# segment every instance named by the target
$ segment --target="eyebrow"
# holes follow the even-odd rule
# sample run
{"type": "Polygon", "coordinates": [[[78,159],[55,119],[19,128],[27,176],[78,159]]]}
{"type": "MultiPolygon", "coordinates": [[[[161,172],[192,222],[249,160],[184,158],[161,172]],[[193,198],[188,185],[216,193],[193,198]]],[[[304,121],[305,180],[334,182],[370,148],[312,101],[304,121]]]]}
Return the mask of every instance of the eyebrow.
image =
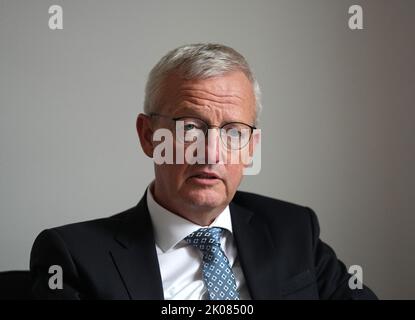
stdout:
{"type": "MultiPolygon", "coordinates": [[[[180,113],[184,113],[183,112],[187,114],[195,114],[195,109],[200,109],[202,108],[195,105],[191,105],[193,106],[180,106],[176,108],[179,109],[180,107],[180,113]]],[[[173,112],[174,115],[175,111],[174,113],[175,109],[173,112]]]]}
{"type": "Polygon", "coordinates": [[[194,106],[194,108],[192,107],[185,106],[180,108],[180,112],[176,114],[177,113],[173,112],[173,118],[177,118],[190,117],[197,118],[206,122],[207,123],[209,123],[208,119],[198,113],[196,113],[194,109],[195,108],[199,108],[200,110],[200,107],[194,106]]]}
{"type": "MultiPolygon", "coordinates": [[[[196,118],[202,120],[208,124],[211,124],[210,121],[203,116],[197,113],[196,114],[194,109],[201,109],[201,107],[194,105],[190,106],[181,106],[180,109],[180,113],[176,114],[173,112],[172,118],[186,118],[184,117],[196,118]]],[[[230,123],[243,123],[251,125],[249,122],[245,122],[241,120],[236,119],[232,119],[230,120],[226,120],[219,124],[222,125],[230,123]]],[[[256,124],[252,124],[253,127],[256,124]]]]}

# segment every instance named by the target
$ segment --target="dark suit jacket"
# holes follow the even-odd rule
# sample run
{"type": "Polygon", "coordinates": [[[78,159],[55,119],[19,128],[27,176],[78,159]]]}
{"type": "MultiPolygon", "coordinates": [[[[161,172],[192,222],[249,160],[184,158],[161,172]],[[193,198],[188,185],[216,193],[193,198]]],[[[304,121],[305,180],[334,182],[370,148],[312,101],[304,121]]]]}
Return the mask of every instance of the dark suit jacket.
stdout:
{"type": "MultiPolygon", "coordinates": [[[[68,225],[43,231],[36,239],[32,249],[30,267],[34,281],[33,290],[36,297],[44,299],[163,299],[163,292],[152,226],[144,194],[137,206],[111,217],[68,225]],[[50,265],[60,265],[63,270],[63,289],[50,290],[48,283],[51,276],[48,272],[50,265]]],[[[239,257],[250,295],[254,299],[376,299],[375,295],[367,288],[351,290],[348,285],[349,275],[343,263],[338,260],[333,250],[319,239],[319,226],[315,213],[308,208],[266,197],[244,192],[237,192],[230,206],[233,230],[239,257]]]]}

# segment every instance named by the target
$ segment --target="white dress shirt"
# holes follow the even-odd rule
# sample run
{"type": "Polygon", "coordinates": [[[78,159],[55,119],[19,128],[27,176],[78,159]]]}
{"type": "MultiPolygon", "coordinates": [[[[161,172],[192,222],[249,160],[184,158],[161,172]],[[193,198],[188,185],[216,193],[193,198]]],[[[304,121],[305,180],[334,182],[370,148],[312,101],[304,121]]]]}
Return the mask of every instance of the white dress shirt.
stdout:
{"type": "MultiPolygon", "coordinates": [[[[157,255],[161,274],[164,297],[167,300],[206,300],[208,296],[206,287],[202,277],[202,252],[185,241],[183,238],[202,227],[169,211],[160,205],[155,201],[151,191],[151,187],[147,187],[147,204],[153,226],[155,238],[157,255]]],[[[209,227],[219,227],[224,229],[221,239],[221,247],[228,259],[236,279],[236,283],[240,294],[240,299],[250,299],[245,280],[237,255],[237,251],[232,232],[232,227],[229,207],[228,205],[209,227]]]]}

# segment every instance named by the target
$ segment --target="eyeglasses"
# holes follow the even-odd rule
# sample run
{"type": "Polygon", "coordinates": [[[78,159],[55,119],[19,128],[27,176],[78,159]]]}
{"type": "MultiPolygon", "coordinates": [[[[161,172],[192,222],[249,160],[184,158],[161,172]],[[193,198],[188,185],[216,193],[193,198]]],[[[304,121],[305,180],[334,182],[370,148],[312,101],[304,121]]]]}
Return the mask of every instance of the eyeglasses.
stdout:
{"type": "Polygon", "coordinates": [[[210,125],[200,118],[192,117],[186,117],[188,116],[174,118],[164,115],[156,113],[150,113],[149,117],[163,117],[175,122],[175,127],[176,139],[182,143],[189,144],[203,136],[205,138],[210,128],[218,128],[220,133],[221,140],[225,147],[232,150],[240,150],[248,144],[250,140],[255,127],[242,122],[232,122],[226,123],[221,126],[216,126],[210,125]],[[177,135],[177,130],[184,133],[183,135],[177,135]]]}

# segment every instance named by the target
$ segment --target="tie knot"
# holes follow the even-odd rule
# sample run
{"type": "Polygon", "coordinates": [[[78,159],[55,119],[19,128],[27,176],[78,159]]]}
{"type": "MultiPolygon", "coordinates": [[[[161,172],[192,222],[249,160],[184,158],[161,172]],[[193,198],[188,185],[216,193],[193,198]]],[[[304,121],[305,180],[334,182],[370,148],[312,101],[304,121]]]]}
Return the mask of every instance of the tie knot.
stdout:
{"type": "Polygon", "coordinates": [[[193,232],[185,238],[185,241],[197,248],[203,252],[207,252],[212,251],[212,248],[216,246],[220,246],[220,240],[222,229],[217,227],[213,227],[211,228],[201,228],[193,232]]]}

